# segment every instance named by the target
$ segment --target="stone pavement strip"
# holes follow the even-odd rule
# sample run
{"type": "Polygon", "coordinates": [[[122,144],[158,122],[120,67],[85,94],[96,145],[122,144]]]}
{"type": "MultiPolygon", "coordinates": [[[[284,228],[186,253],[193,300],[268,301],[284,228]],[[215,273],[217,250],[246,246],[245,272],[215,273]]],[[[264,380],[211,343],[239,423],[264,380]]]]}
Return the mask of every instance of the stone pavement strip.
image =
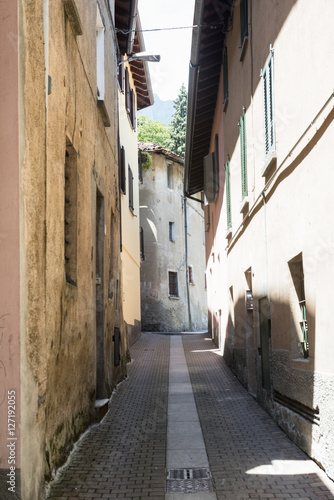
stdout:
{"type": "Polygon", "coordinates": [[[212,341],[203,335],[172,336],[153,334],[143,334],[141,340],[131,347],[132,363],[128,366],[128,379],[120,384],[112,397],[108,413],[100,424],[92,427],[77,444],[68,462],[50,488],[48,500],[96,499],[169,500],[211,500],[275,499],[324,500],[334,499],[334,486],[322,470],[293,444],[242,386],[226,365],[212,341]],[[166,475],[180,470],[191,474],[197,470],[211,471],[215,492],[179,493],[166,493],[166,475]]]}

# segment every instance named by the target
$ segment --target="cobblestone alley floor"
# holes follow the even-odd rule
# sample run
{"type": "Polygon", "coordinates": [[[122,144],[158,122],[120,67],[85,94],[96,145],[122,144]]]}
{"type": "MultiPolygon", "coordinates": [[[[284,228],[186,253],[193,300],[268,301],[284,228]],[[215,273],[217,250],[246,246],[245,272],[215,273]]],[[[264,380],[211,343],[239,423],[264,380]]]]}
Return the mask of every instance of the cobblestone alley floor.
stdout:
{"type": "MultiPolygon", "coordinates": [[[[132,362],[128,367],[128,379],[119,385],[112,398],[109,411],[101,423],[91,428],[80,440],[57,480],[51,485],[48,500],[101,499],[164,500],[212,500],[276,499],[323,500],[334,499],[334,486],[321,469],[291,442],[239,382],[226,365],[212,341],[204,335],[193,335],[173,336],[154,334],[143,334],[141,339],[131,349],[132,362]],[[190,418],[188,429],[191,433],[192,422],[199,421],[206,451],[202,469],[191,469],[198,466],[197,444],[189,442],[189,448],[194,447],[193,458],[186,459],[192,462],[184,465],[187,476],[170,484],[177,485],[170,493],[166,493],[166,456],[172,461],[174,452],[172,446],[173,428],[167,430],[168,419],[172,418],[168,405],[169,379],[173,376],[173,388],[177,387],[173,371],[169,372],[171,339],[179,338],[174,347],[182,350],[183,362],[183,377],[190,377],[188,388],[192,393],[186,397],[194,398],[196,418],[190,418]],[[193,479],[199,473],[209,471],[210,479],[193,479]]],[[[175,431],[183,429],[174,406],[175,431]]],[[[183,398],[180,392],[175,397],[183,398]]],[[[189,416],[192,407],[189,402],[189,416]]],[[[186,456],[191,458],[191,450],[186,456]]]]}

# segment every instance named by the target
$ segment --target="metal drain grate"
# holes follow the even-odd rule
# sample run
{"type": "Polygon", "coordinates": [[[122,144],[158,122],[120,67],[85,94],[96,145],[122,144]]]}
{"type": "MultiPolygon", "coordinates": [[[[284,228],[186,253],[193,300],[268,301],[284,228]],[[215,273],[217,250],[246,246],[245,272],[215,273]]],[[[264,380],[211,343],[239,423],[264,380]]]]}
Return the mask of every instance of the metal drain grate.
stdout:
{"type": "Polygon", "coordinates": [[[214,490],[211,473],[209,468],[200,468],[196,469],[171,469],[167,471],[166,488],[166,493],[188,493],[186,494],[205,492],[213,492],[214,490]]]}

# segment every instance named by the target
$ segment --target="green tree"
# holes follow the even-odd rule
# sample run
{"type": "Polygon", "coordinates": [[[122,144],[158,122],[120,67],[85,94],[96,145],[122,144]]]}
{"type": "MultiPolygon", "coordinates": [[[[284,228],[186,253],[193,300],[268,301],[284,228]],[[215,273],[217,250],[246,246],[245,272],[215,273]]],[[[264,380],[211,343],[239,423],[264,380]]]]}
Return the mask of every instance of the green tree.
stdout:
{"type": "Polygon", "coordinates": [[[169,148],[170,138],[170,126],[158,121],[151,120],[151,119],[143,115],[139,116],[137,121],[138,127],[138,141],[151,143],[159,145],[167,149],[169,148]]]}
{"type": "Polygon", "coordinates": [[[187,92],[185,88],[184,84],[182,84],[178,96],[174,102],[174,107],[175,111],[172,118],[171,129],[171,138],[170,147],[171,151],[180,155],[184,157],[185,153],[186,128],[187,116],[187,92]]]}

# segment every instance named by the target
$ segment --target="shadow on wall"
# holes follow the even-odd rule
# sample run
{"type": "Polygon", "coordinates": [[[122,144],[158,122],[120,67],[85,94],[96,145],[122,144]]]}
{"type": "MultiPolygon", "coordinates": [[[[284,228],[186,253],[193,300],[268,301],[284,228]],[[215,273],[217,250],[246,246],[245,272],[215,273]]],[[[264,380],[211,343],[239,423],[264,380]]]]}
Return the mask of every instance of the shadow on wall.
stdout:
{"type": "MultiPolygon", "coordinates": [[[[334,477],[334,437],[331,432],[332,426],[332,402],[328,395],[334,392],[334,377],[324,373],[314,371],[314,357],[316,336],[315,325],[315,318],[311,304],[305,311],[303,303],[298,311],[293,309],[291,303],[285,303],[272,300],[269,305],[267,297],[254,297],[254,310],[247,310],[245,298],[238,298],[227,317],[227,323],[221,333],[221,349],[225,360],[245,388],[256,398],[291,439],[296,444],[312,458],[321,464],[330,477],[334,477]],[[305,328],[307,335],[308,351],[305,355],[305,328]]],[[[300,291],[295,291],[298,300],[300,291]]],[[[209,313],[209,317],[215,316],[209,313]]]]}

